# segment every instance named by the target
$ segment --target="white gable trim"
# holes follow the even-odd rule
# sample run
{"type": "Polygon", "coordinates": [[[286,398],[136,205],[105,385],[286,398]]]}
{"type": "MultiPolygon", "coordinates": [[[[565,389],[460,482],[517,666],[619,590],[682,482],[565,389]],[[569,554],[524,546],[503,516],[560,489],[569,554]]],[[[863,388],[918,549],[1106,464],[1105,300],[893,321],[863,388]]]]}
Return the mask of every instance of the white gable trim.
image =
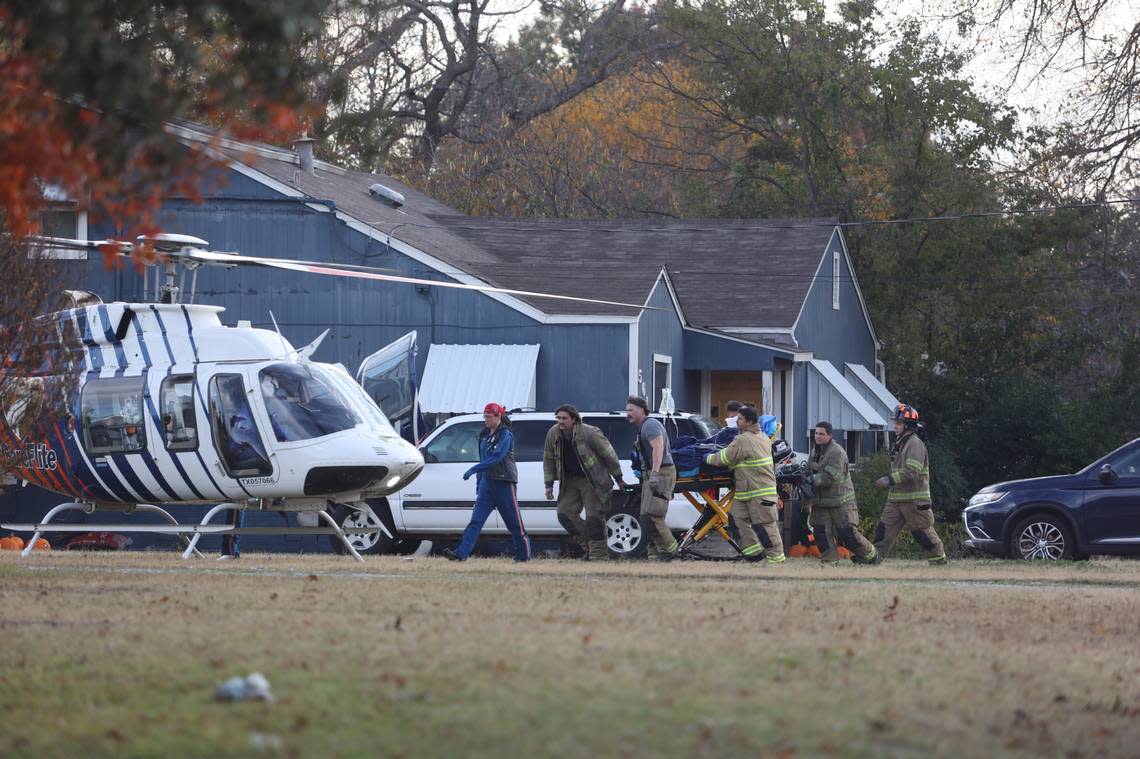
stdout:
{"type": "MultiPolygon", "coordinates": [[[[493,286],[485,281],[464,272],[459,272],[455,267],[428,254],[337,209],[334,214],[350,228],[380,242],[384,243],[403,255],[427,266],[459,282],[481,286],[493,286]]],[[[541,324],[634,324],[640,317],[629,316],[587,315],[557,315],[549,314],[513,296],[500,293],[486,292],[481,294],[513,309],[541,324]]],[[[229,167],[246,177],[288,197],[295,198],[305,198],[312,197],[249,166],[213,151],[215,156],[228,162],[229,167]]],[[[316,210],[328,212],[329,208],[322,206],[316,210]]],[[[306,204],[314,207],[318,204],[306,204]]]]}

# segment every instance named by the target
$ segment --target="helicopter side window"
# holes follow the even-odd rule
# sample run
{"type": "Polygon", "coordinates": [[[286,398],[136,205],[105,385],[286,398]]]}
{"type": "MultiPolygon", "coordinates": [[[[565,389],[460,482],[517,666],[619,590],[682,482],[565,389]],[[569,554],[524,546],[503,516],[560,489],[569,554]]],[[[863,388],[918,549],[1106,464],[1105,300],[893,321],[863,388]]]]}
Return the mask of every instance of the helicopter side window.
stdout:
{"type": "Polygon", "coordinates": [[[160,390],[160,409],[164,438],[167,449],[176,451],[181,450],[193,450],[197,448],[198,435],[193,396],[193,377],[188,375],[166,377],[163,381],[160,390]]]}
{"type": "Polygon", "coordinates": [[[140,376],[93,379],[84,386],[81,394],[82,424],[84,445],[88,453],[92,455],[142,451],[146,445],[145,430],[143,422],[144,393],[144,378],[140,376]]]}
{"type": "Polygon", "coordinates": [[[209,387],[210,417],[215,443],[228,473],[235,477],[246,477],[272,474],[272,468],[256,426],[242,376],[235,374],[218,374],[211,379],[209,387]]]}
{"type": "Polygon", "coordinates": [[[287,442],[311,439],[354,428],[362,420],[335,388],[335,384],[316,367],[282,363],[263,368],[259,374],[261,391],[277,442],[287,442]]]}

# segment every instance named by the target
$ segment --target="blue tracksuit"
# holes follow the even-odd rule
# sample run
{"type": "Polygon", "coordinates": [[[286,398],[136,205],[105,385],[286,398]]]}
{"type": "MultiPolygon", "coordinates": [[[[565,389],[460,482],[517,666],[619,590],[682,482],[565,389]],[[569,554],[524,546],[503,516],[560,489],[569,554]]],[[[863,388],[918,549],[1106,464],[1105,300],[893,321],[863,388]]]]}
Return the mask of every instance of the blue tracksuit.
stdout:
{"type": "Polygon", "coordinates": [[[464,532],[456,552],[460,558],[466,559],[472,551],[483,527],[492,510],[497,510],[513,539],[516,561],[526,561],[531,558],[531,545],[524,526],[517,500],[516,483],[508,479],[495,479],[496,475],[502,478],[504,469],[514,470],[513,466],[506,468],[501,465],[507,462],[513,463],[513,434],[504,425],[493,434],[482,434],[479,441],[480,462],[465,472],[464,480],[474,474],[477,478],[477,495],[471,519],[464,532]]]}

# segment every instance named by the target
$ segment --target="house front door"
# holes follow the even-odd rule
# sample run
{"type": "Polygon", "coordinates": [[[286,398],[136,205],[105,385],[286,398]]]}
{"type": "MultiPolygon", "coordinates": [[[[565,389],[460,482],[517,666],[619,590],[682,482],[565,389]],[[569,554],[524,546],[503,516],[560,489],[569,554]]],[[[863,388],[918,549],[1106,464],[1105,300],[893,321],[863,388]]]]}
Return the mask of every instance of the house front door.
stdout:
{"type": "Polygon", "coordinates": [[[762,413],[770,413],[770,410],[763,408],[763,371],[711,371],[711,408],[705,411],[723,425],[725,414],[725,404],[731,400],[737,400],[747,405],[753,405],[762,413]]]}

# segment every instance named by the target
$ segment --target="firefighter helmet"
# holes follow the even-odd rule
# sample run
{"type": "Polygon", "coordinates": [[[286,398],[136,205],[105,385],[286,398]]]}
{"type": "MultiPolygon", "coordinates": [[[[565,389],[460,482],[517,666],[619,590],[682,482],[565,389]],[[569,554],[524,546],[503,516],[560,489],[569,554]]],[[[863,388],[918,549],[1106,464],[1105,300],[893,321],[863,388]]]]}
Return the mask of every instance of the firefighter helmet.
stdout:
{"type": "Polygon", "coordinates": [[[897,407],[894,417],[895,421],[902,422],[910,427],[919,424],[919,415],[916,409],[907,404],[900,403],[897,407]]]}

